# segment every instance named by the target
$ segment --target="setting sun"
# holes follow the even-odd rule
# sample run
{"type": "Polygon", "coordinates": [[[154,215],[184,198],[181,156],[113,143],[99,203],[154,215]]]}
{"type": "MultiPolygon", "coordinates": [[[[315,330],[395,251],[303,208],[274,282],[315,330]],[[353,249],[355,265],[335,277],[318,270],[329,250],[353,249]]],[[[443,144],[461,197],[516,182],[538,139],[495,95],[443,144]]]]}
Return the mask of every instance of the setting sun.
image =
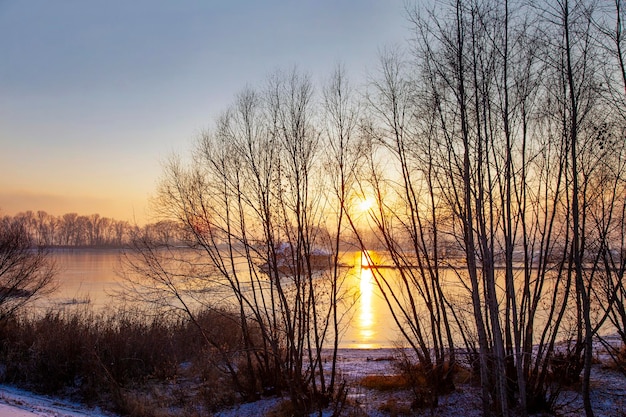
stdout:
{"type": "Polygon", "coordinates": [[[374,207],[375,203],[375,202],[372,198],[366,197],[367,198],[363,198],[358,202],[357,207],[360,212],[367,212],[374,207]]]}

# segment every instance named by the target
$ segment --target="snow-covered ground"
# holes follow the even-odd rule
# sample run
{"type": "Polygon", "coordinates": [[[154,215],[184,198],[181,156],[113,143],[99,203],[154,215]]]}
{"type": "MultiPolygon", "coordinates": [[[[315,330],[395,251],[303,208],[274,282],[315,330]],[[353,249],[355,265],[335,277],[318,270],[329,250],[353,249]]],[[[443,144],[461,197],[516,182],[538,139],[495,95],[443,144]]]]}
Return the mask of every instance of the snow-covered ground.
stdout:
{"type": "MultiPolygon", "coordinates": [[[[348,399],[370,417],[387,417],[391,413],[383,411],[392,403],[398,415],[402,415],[400,410],[409,410],[413,395],[408,391],[383,392],[364,388],[356,383],[365,375],[392,374],[396,371],[393,359],[398,353],[393,349],[378,349],[370,350],[346,349],[339,352],[339,367],[341,376],[347,380],[349,388],[348,399]]],[[[609,358],[600,346],[596,344],[596,358],[600,363],[593,366],[591,379],[592,391],[592,404],[596,417],[626,417],[626,376],[614,370],[607,368],[605,364],[609,362],[609,358]]],[[[441,397],[436,410],[411,411],[412,416],[467,417],[480,417],[482,406],[479,387],[466,384],[459,384],[455,392],[441,397]]],[[[217,413],[218,417],[251,417],[263,415],[277,405],[279,401],[275,398],[269,398],[252,404],[245,404],[217,413]]],[[[571,417],[584,415],[582,398],[579,392],[565,390],[560,394],[558,405],[558,416],[571,417]]]]}
{"type": "Polygon", "coordinates": [[[0,417],[106,417],[110,417],[114,415],[101,410],[89,408],[83,405],[45,396],[38,395],[12,387],[2,385],[0,388],[0,417]]]}
{"type": "MultiPolygon", "coordinates": [[[[365,389],[356,383],[365,375],[390,374],[395,372],[393,359],[398,353],[393,349],[380,349],[370,350],[346,349],[340,351],[339,368],[341,377],[347,381],[349,386],[348,397],[350,403],[355,404],[368,416],[381,417],[391,415],[383,409],[391,403],[397,409],[408,409],[411,401],[411,393],[404,391],[382,392],[365,389]]],[[[78,404],[54,398],[36,395],[12,387],[0,385],[0,417],[80,417],[84,416],[111,417],[115,415],[97,409],[91,409],[78,404]]],[[[626,377],[600,363],[594,366],[592,374],[592,402],[596,417],[626,416],[626,377]]],[[[477,386],[459,385],[454,393],[441,397],[437,410],[424,410],[423,416],[459,417],[457,416],[479,417],[481,413],[480,391],[477,386]]],[[[216,414],[221,417],[248,417],[264,415],[279,404],[281,400],[276,398],[268,398],[255,403],[241,405],[216,414]]],[[[561,395],[559,403],[559,416],[573,416],[584,415],[580,393],[573,391],[564,391],[561,395]]],[[[601,361],[607,359],[600,352],[596,357],[601,361]]]]}

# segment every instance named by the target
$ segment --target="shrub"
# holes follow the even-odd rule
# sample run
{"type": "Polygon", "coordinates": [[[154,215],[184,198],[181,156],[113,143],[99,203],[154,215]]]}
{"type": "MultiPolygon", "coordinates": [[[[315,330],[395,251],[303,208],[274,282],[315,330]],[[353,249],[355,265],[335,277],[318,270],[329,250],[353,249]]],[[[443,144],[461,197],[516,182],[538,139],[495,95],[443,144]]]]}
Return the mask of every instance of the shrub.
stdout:
{"type": "MultiPolygon", "coordinates": [[[[125,310],[109,314],[95,314],[89,311],[52,311],[38,317],[14,317],[4,322],[0,328],[0,378],[5,382],[19,385],[38,392],[68,396],[87,403],[99,403],[127,415],[152,415],[156,410],[146,406],[155,397],[154,386],[162,386],[161,401],[173,405],[189,400],[204,409],[212,409],[236,401],[236,391],[223,371],[223,357],[215,357],[215,352],[201,335],[197,325],[179,318],[151,317],[140,312],[125,310]],[[185,394],[185,401],[179,401],[183,390],[185,394]]],[[[225,311],[203,311],[197,315],[199,324],[212,333],[213,341],[220,344],[226,351],[234,352],[232,360],[237,360],[236,352],[240,350],[236,319],[225,311]]]]}
{"type": "Polygon", "coordinates": [[[572,351],[568,351],[555,353],[550,362],[550,377],[551,381],[561,386],[566,387],[573,386],[579,382],[581,372],[583,368],[583,356],[572,351]]]}
{"type": "Polygon", "coordinates": [[[620,372],[626,376],[626,345],[623,345],[619,348],[615,348],[610,352],[612,361],[610,365],[611,368],[616,370],[620,372]]]}
{"type": "Polygon", "coordinates": [[[415,361],[414,359],[407,355],[405,350],[400,350],[398,359],[395,363],[397,368],[401,375],[405,377],[413,393],[414,399],[412,404],[412,408],[417,409],[432,407],[437,407],[439,395],[449,393],[455,390],[454,380],[460,369],[456,364],[452,365],[446,362],[439,365],[434,364],[426,365],[415,361]]]}

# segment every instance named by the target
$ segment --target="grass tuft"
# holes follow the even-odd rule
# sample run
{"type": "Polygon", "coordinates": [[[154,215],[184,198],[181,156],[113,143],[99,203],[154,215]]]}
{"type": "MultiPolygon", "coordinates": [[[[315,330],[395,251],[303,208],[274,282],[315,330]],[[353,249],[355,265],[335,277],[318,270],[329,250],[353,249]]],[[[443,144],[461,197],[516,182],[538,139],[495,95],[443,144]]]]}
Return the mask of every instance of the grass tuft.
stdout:
{"type": "Polygon", "coordinates": [[[381,391],[388,391],[406,389],[411,387],[411,380],[405,375],[400,374],[396,375],[368,375],[364,377],[359,381],[359,385],[365,388],[381,391]]]}

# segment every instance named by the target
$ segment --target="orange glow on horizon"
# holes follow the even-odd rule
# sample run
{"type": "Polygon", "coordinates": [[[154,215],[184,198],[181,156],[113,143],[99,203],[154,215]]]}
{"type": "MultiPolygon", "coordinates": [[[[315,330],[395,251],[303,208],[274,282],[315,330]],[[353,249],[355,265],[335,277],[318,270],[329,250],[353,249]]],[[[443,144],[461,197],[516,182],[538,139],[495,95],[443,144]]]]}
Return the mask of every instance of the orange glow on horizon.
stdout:
{"type": "Polygon", "coordinates": [[[76,194],[59,194],[32,192],[17,190],[0,191],[0,215],[6,215],[13,216],[19,213],[43,211],[54,216],[61,216],[68,213],[76,213],[83,215],[98,214],[102,217],[106,217],[120,221],[128,221],[133,224],[143,225],[151,221],[147,212],[148,198],[143,196],[131,197],[120,197],[116,198],[109,196],[98,197],[76,194]]]}

